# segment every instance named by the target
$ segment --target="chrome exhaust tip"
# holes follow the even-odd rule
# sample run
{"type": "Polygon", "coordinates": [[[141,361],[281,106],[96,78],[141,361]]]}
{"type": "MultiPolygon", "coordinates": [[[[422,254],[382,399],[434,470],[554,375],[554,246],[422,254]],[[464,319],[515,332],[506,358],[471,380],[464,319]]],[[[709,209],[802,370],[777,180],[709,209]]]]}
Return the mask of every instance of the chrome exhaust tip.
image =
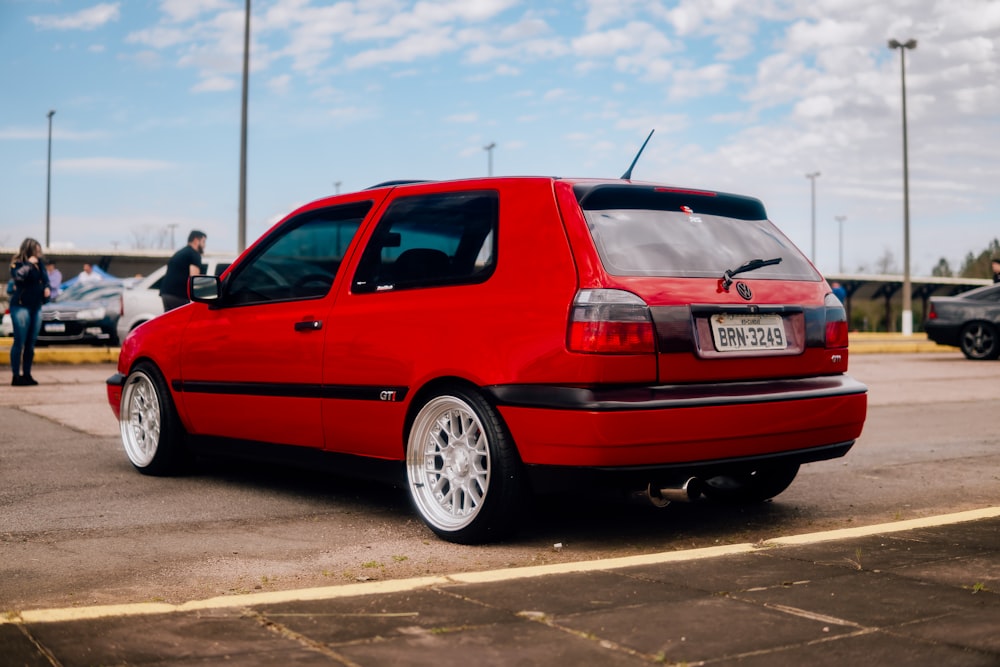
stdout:
{"type": "Polygon", "coordinates": [[[699,501],[704,496],[703,487],[704,483],[698,478],[690,477],[682,485],[655,488],[651,482],[644,492],[639,492],[649,502],[656,507],[665,507],[672,502],[680,502],[689,503],[699,501]]]}

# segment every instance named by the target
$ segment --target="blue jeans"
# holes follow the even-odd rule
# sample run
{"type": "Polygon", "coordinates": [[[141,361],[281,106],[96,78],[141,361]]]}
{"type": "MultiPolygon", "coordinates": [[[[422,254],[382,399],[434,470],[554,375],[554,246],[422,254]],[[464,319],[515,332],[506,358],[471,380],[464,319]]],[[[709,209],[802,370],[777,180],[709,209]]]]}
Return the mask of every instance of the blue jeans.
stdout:
{"type": "Polygon", "coordinates": [[[24,375],[30,375],[34,355],[35,343],[40,331],[42,322],[40,308],[29,308],[17,305],[11,305],[10,310],[13,328],[13,341],[10,351],[10,363],[14,378],[19,376],[23,370],[24,375]]]}

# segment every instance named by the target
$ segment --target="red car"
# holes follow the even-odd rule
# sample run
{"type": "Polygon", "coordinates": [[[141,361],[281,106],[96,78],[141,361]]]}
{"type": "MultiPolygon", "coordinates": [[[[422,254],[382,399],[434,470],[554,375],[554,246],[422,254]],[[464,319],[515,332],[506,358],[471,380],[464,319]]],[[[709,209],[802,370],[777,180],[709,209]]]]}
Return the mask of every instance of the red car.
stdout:
{"type": "Polygon", "coordinates": [[[656,503],[700,497],[748,503],[768,499],[788,488],[801,464],[845,455],[861,432],[866,412],[866,387],[848,376],[847,324],[843,307],[814,267],[768,219],[761,201],[741,196],[628,181],[525,177],[385,184],[368,190],[321,199],[293,212],[250,247],[223,276],[195,276],[188,285],[193,303],[157,318],[129,334],[107,389],[128,457],[140,473],[175,474],[206,448],[248,456],[276,456],[368,474],[389,473],[407,485],[417,513],[437,536],[463,544],[493,540],[510,534],[530,493],[601,486],[640,490],[656,503]]]}

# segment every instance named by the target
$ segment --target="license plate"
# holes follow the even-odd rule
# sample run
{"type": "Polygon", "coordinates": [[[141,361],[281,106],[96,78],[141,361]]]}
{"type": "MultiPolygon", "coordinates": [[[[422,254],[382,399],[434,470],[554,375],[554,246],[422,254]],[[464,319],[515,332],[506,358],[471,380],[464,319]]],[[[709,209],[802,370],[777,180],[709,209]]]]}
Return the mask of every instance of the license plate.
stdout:
{"type": "Polygon", "coordinates": [[[711,326],[714,343],[717,350],[721,352],[730,352],[760,350],[782,350],[788,347],[781,315],[751,315],[722,313],[711,316],[711,326]]]}
{"type": "Polygon", "coordinates": [[[64,333],[66,330],[66,325],[63,323],[44,323],[44,331],[51,333],[64,333]]]}

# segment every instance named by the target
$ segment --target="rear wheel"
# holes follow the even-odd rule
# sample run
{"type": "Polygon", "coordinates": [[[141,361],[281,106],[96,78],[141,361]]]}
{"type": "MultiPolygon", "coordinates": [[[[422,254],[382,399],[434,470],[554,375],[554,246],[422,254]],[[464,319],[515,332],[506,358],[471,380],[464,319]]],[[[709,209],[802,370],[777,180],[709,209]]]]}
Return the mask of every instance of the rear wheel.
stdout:
{"type": "Polygon", "coordinates": [[[721,475],[707,479],[703,491],[708,498],[729,503],[746,504],[761,502],[772,498],[787,489],[798,474],[799,464],[783,464],[749,468],[726,475],[721,475]]]}
{"type": "Polygon", "coordinates": [[[968,359],[977,360],[991,360],[1000,357],[1000,343],[996,330],[991,324],[983,322],[972,322],[964,326],[960,335],[960,344],[962,352],[968,359]]]}
{"type": "Polygon", "coordinates": [[[514,531],[526,493],[523,469],[512,440],[500,417],[482,396],[472,391],[456,387],[431,398],[419,410],[410,431],[406,454],[407,482],[414,508],[429,528],[441,538],[457,543],[470,544],[499,540],[514,531]]]}
{"type": "Polygon", "coordinates": [[[184,444],[184,432],[165,381],[156,367],[148,363],[139,363],[128,376],[123,387],[120,415],[120,429],[123,446],[130,461],[136,469],[144,474],[162,476],[181,473],[190,464],[190,455],[184,444]]]}

